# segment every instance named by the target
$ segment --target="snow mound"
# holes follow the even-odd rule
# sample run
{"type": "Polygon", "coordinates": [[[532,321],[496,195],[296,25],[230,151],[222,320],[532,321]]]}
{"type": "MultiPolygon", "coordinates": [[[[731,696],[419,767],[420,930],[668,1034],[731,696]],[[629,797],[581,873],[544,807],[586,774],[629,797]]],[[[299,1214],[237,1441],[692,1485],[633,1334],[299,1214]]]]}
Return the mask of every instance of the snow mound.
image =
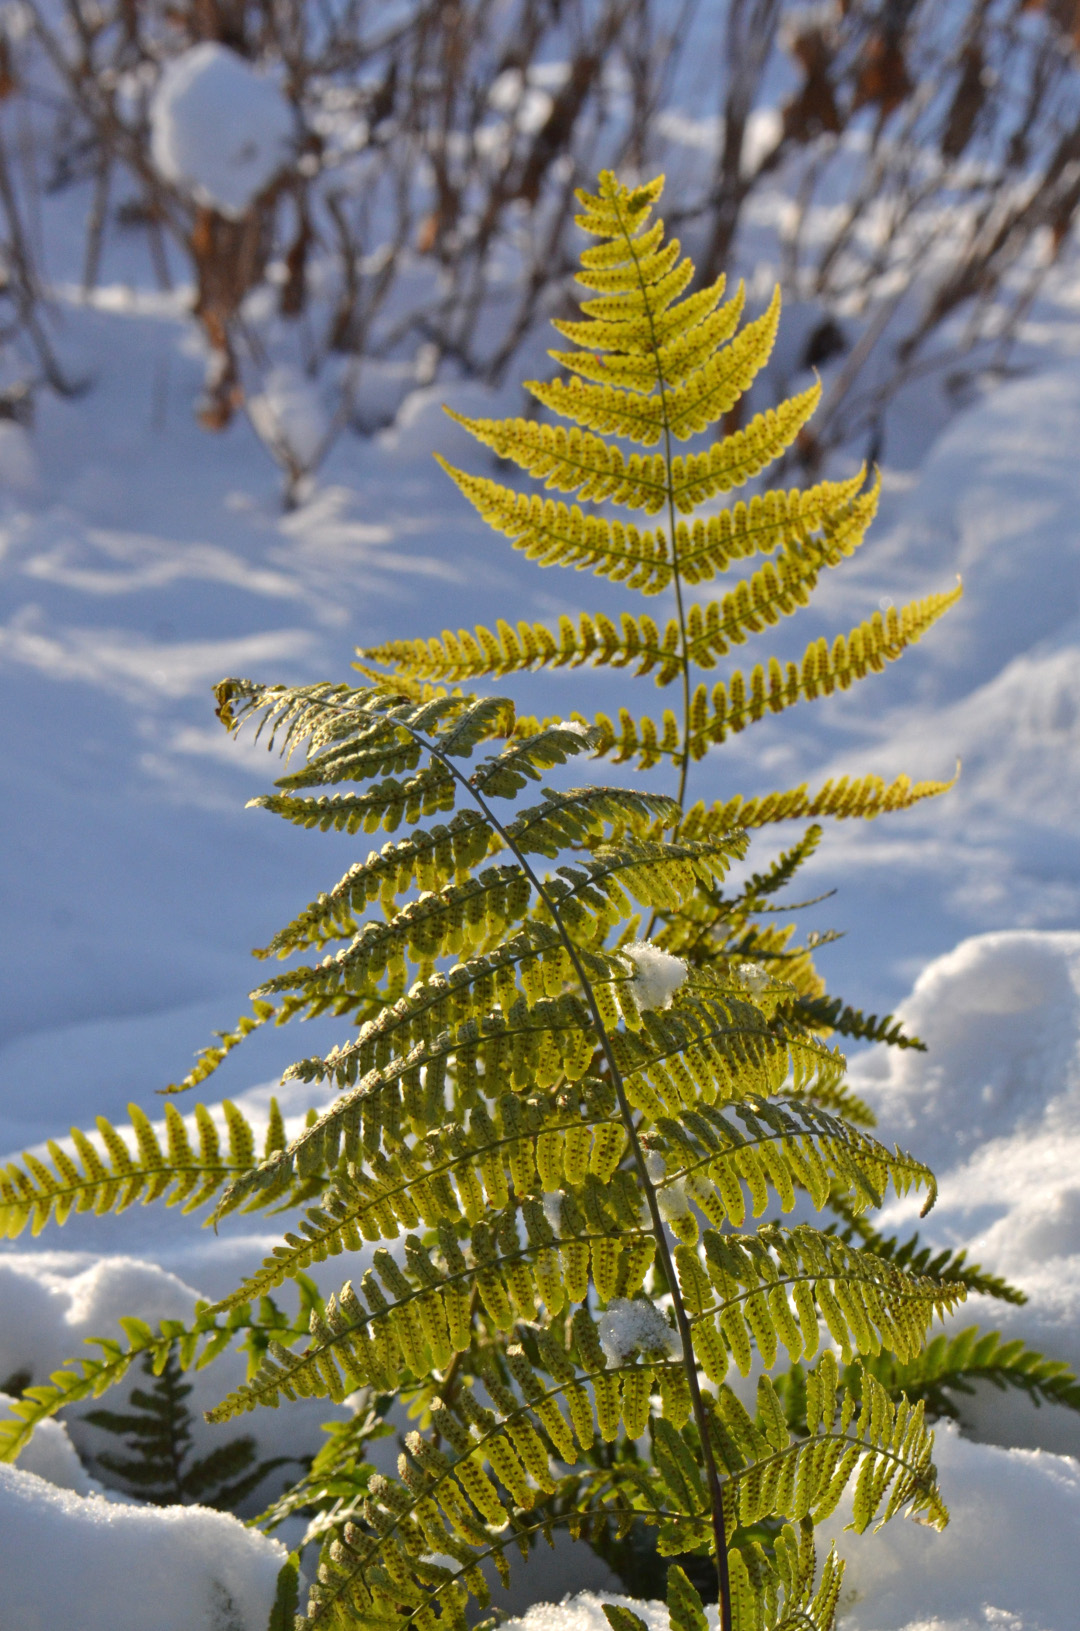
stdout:
{"type": "Polygon", "coordinates": [[[129,1631],[264,1631],[275,1595],[277,1574],[286,1557],[284,1547],[228,1515],[201,1507],[163,1507],[120,1505],[60,1488],[21,1468],[0,1464],[0,1598],[5,1626],[47,1631],[129,1631]]]}
{"type": "Polygon", "coordinates": [[[685,962],[647,941],[637,941],[622,948],[621,955],[633,965],[635,973],[630,983],[630,988],[639,1011],[670,1008],[675,993],[685,981],[688,970],[685,962]]]}
{"type": "Polygon", "coordinates": [[[919,1156],[944,1171],[987,1141],[1034,1130],[1048,1119],[1080,1131],[1080,932],[1000,931],[968,939],[927,966],[899,1010],[906,1027],[927,1043],[928,1053],[879,1049],[852,1062],[852,1077],[871,1100],[888,1135],[917,1139],[919,1156]]]}
{"type": "MultiPolygon", "coordinates": [[[[978,1322],[1080,1369],[1080,932],[1012,931],[973,937],[927,967],[899,1011],[908,1028],[927,1042],[928,1052],[877,1050],[852,1061],[852,1083],[879,1114],[879,1135],[906,1145],[935,1170],[941,1187],[937,1204],[925,1221],[916,1224],[917,1202],[895,1201],[881,1214],[880,1226],[906,1233],[916,1225],[923,1239],[941,1247],[967,1246],[971,1259],[1018,1285],[1029,1299],[1021,1308],[979,1297],[969,1298],[949,1322],[954,1326],[978,1322]]],[[[983,1437],[1080,1451],[1080,1424],[1073,1413],[1049,1407],[1036,1413],[1016,1396],[987,1391],[963,1417],[983,1437]]]]}
{"type": "Polygon", "coordinates": [[[238,219],[290,159],[294,145],[297,124],[292,110],[276,84],[256,73],[242,57],[217,43],[205,42],[186,51],[169,64],[162,76],[151,106],[151,146],[154,163],[163,177],[189,192],[198,202],[238,219]]]}
{"type": "Polygon", "coordinates": [[[842,1631],[1017,1631],[1073,1631],[1076,1621],[1076,1572],[1062,1560],[1073,1556],[1080,1527],[1080,1465],[1074,1459],[1038,1452],[972,1443],[948,1427],[937,1431],[934,1457],[952,1521],[942,1534],[905,1520],[893,1520],[879,1532],[857,1536],[841,1529],[850,1519],[850,1500],[840,1507],[835,1522],[838,1549],[847,1560],[841,1618],[842,1631]]]}
{"type": "Polygon", "coordinates": [[[327,441],[331,426],[319,394],[314,385],[295,369],[283,366],[270,370],[261,392],[248,398],[248,410],[257,431],[270,448],[284,461],[291,462],[306,470],[315,464],[327,441]]]}
{"type": "MultiPolygon", "coordinates": [[[[31,1440],[20,1456],[19,1464],[22,1471],[34,1474],[52,1485],[70,1490],[79,1495],[87,1495],[101,1487],[91,1478],[83,1466],[62,1422],[54,1419],[47,1419],[38,1425],[31,1440]]],[[[0,1393],[0,1418],[8,1417],[14,1400],[6,1393],[0,1393]]]]}
{"type": "MultiPolygon", "coordinates": [[[[44,1383],[50,1374],[71,1360],[100,1357],[100,1350],[86,1340],[101,1337],[125,1341],[117,1323],[122,1315],[135,1315],[155,1327],[166,1317],[190,1323],[199,1293],[159,1265],[113,1255],[88,1264],[86,1254],[42,1251],[0,1255],[0,1382],[28,1374],[34,1384],[44,1383]]],[[[246,1377],[246,1360],[241,1352],[231,1349],[206,1369],[187,1372],[194,1452],[203,1455],[247,1432],[256,1439],[259,1455],[309,1456],[321,1442],[320,1425],[347,1413],[327,1400],[296,1401],[287,1411],[262,1411],[242,1424],[210,1425],[202,1415],[246,1377]]],[[[51,1432],[56,1424],[42,1423],[20,1457],[20,1463],[56,1482],[80,1488],[77,1476],[51,1432]]],[[[115,1441],[81,1418],[101,1403],[90,1399],[68,1408],[64,1421],[77,1453],[92,1457],[103,1448],[116,1449],[115,1441]]],[[[125,1379],[106,1394],[106,1408],[123,1409],[133,1388],[147,1385],[141,1362],[135,1362],[125,1379]]],[[[284,1471],[260,1487],[260,1498],[275,1494],[287,1476],[284,1471]]]]}

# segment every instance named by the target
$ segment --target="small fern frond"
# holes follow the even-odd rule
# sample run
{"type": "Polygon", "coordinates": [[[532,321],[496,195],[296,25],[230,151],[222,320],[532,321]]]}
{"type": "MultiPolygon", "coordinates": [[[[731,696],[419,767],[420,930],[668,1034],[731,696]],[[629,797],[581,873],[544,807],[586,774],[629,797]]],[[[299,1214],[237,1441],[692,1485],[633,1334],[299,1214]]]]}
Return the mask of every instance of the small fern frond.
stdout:
{"type": "MultiPolygon", "coordinates": [[[[52,1167],[30,1152],[0,1169],[0,1223],[7,1238],[16,1239],[29,1224],[35,1236],[50,1222],[62,1225],[73,1212],[121,1213],[138,1200],[145,1205],[161,1200],[188,1213],[204,1205],[227,1185],[256,1166],[255,1135],[248,1121],[231,1101],[222,1104],[228,1139],[228,1153],[222,1153],[219,1134],[211,1113],[200,1103],[194,1113],[200,1149],[193,1150],[185,1123],[170,1102],[165,1108],[166,1149],[162,1147],[152,1124],[136,1104],[129,1105],[135,1150],[105,1117],[96,1118],[101,1147],[78,1128],[71,1128],[75,1157],[51,1140],[47,1145],[52,1167]]],[[[272,1101],[263,1159],[269,1158],[285,1144],[284,1131],[276,1101],[272,1101]]],[[[262,1195],[263,1204],[279,1197],[284,1188],[262,1195]]]]}
{"type": "Polygon", "coordinates": [[[528,381],[525,387],[542,405],[588,430],[621,436],[646,446],[654,446],[668,430],[682,441],[702,431],[730,410],[768,360],[779,324],[780,301],[778,288],[765,314],[745,327],[730,344],[701,363],[682,384],[672,386],[662,395],[643,395],[608,384],[585,383],[578,379],[548,382],[528,381]]]}
{"type": "Polygon", "coordinates": [[[902,1268],[943,1281],[950,1280],[963,1284],[971,1294],[986,1295],[1013,1305],[1024,1305],[1028,1300],[1025,1293],[1004,1279],[983,1270],[979,1264],[968,1263],[966,1250],[940,1249],[920,1245],[917,1233],[902,1241],[897,1237],[886,1237],[876,1231],[863,1215],[852,1213],[846,1196],[834,1193],[830,1204],[846,1220],[840,1238],[858,1240],[863,1248],[902,1268]]]}
{"type": "Polygon", "coordinates": [[[617,447],[594,434],[524,419],[495,420],[470,418],[447,408],[446,413],[499,458],[514,463],[555,491],[576,493],[581,501],[612,502],[653,516],[664,507],[667,495],[667,468],[663,456],[656,454],[625,454],[617,447]]]}
{"type": "Polygon", "coordinates": [[[924,1403],[929,1416],[958,1419],[961,1413],[955,1394],[971,1395],[979,1381],[990,1383],[1002,1391],[1013,1390],[1025,1392],[1036,1406],[1055,1404],[1080,1412],[1080,1383],[1066,1363],[1049,1359],[1027,1348],[1022,1338],[1007,1340],[997,1331],[982,1332],[978,1326],[970,1326],[953,1335],[939,1334],[919,1353],[906,1361],[884,1353],[871,1360],[868,1368],[894,1398],[898,1393],[924,1403]]]}
{"type": "MultiPolygon", "coordinates": [[[[631,524],[582,512],[578,506],[519,492],[490,480],[460,471],[436,454],[436,458],[487,524],[512,539],[514,547],[542,565],[561,565],[586,570],[649,596],[663,591],[672,581],[673,571],[666,537],[661,530],[643,532],[631,524]]],[[[365,648],[364,656],[372,661],[394,661],[380,654],[388,648],[365,648]]],[[[463,631],[464,653],[468,660],[474,656],[463,631]]]]}
{"type": "Polygon", "coordinates": [[[215,1072],[227,1056],[251,1034],[272,1019],[282,1020],[282,1015],[271,1003],[255,1002],[251,1015],[242,1015],[231,1032],[216,1032],[218,1042],[198,1051],[196,1066],[178,1083],[172,1083],[163,1091],[168,1094],[178,1094],[199,1085],[215,1072]]]}
{"type": "Polygon", "coordinates": [[[819,997],[802,996],[791,1006],[792,1017],[813,1029],[837,1033],[858,1040],[878,1042],[903,1049],[911,1048],[925,1053],[927,1045],[918,1038],[904,1033],[901,1021],[896,1020],[891,1013],[879,1018],[876,1014],[868,1015],[843,1003],[842,999],[823,995],[819,997]]]}
{"type": "Polygon", "coordinates": [[[725,802],[708,807],[699,802],[688,811],[678,832],[688,837],[702,837],[714,831],[729,831],[732,827],[751,828],[786,820],[828,817],[835,819],[872,819],[881,814],[907,809],[924,799],[939,796],[954,787],[957,780],[913,782],[903,774],[887,785],[882,778],[872,775],[850,779],[846,777],[827,781],[814,794],[808,791],[805,783],[795,788],[747,799],[737,795],[725,802]]]}

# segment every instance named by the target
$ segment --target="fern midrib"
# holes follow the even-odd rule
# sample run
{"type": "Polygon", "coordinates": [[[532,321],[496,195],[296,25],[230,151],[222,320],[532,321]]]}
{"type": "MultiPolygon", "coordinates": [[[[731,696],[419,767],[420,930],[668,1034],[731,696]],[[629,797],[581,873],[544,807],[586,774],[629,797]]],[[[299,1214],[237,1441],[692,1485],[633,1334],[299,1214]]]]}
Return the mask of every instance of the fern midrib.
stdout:
{"type": "MultiPolygon", "coordinates": [[[[667,402],[666,385],[660,360],[660,347],[653,314],[635,243],[624,221],[620,203],[616,201],[615,210],[638,277],[638,284],[648,322],[656,368],[663,426],[665,482],[665,496],[667,504],[673,575],[679,628],[683,703],[683,737],[677,798],[680,810],[684,810],[690,758],[690,661],[682,587],[682,579],[677,540],[670,419],[667,402]]],[[[657,918],[654,912],[647,939],[657,918]]]]}

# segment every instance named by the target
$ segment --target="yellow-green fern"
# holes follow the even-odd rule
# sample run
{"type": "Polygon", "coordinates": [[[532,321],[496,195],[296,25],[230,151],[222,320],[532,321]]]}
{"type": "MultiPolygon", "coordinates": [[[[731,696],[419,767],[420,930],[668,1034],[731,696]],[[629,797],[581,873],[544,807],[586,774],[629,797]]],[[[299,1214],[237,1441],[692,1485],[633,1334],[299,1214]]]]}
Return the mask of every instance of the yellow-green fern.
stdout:
{"type": "MultiPolygon", "coordinates": [[[[522,620],[387,643],[363,654],[360,685],[269,686],[234,678],[217,686],[219,717],[230,732],[252,723],[290,762],[261,811],[356,841],[346,872],[268,940],[250,1014],[203,1053],[176,1093],[203,1082],[256,1027],[323,1015],[341,1024],[334,1047],[295,1061],[285,1078],[313,1084],[321,1106],[290,1139],[275,1112],[259,1159],[246,1121],[227,1106],[228,1156],[207,1109],[188,1127],[170,1100],[163,1144],[145,1114],[132,1111],[133,1144],[108,1124],[8,1167],[0,1197],[10,1234],[143,1201],[291,1214],[278,1242],[191,1325],[124,1323],[124,1338],[29,1390],[0,1434],[0,1456],[14,1458],[39,1420],[112,1386],[136,1358],[203,1366],[236,1339],[248,1349],[249,1372],[209,1414],[214,1422],[307,1398],[360,1402],[265,1516],[269,1524],[303,1511],[322,1555],[296,1631],[464,1631],[468,1603],[489,1604],[488,1562],[507,1580],[512,1556],[565,1525],[576,1538],[625,1537],[635,1523],[653,1530],[658,1558],[705,1555],[716,1565],[721,1631],[832,1631],[843,1569],[834,1552],[819,1567],[812,1536],[850,1485],[856,1529],[905,1511],[937,1527],[946,1521],[923,1404],[903,1392],[941,1370],[919,1360],[931,1322],[990,1281],[891,1249],[864,1219],[890,1193],[935,1199],[934,1177],[916,1156],[874,1140],[870,1111],[849,1088],[835,1034],[919,1047],[890,1017],[868,1016],[826,993],[813,957],[829,933],[802,937],[773,914],[822,833],[813,825],[766,868],[731,883],[754,829],[780,821],[872,817],[939,793],[944,784],[867,776],[688,805],[691,766],[759,720],[879,672],[928,630],[959,592],[951,589],[808,646],[800,662],[731,657],[806,606],[821,578],[858,549],[876,508],[879,484],[867,473],[712,506],[789,449],[818,401],[817,386],[703,447],[694,443],[737,406],[769,359],[780,298],[743,325],[743,289],[725,301],[723,280],[689,294],[694,268],[651,216],[661,182],[630,190],[606,175],[579,220],[598,242],[582,256],[582,320],[562,322],[561,378],[529,387],[556,420],[458,420],[491,450],[576,503],[451,469],[463,498],[533,560],[590,570],[631,592],[672,595],[668,615],[583,613],[551,627],[522,620]],[[656,719],[632,710],[539,721],[464,686],[533,669],[604,667],[656,682],[672,700],[656,719]],[[364,1460],[392,1395],[410,1414],[395,1477],[364,1460]],[[603,757],[657,771],[654,789],[598,785],[589,780],[603,757]],[[842,1230],[775,1220],[799,1208],[833,1212],[842,1230]],[[305,1273],[340,1257],[333,1295],[316,1293],[305,1273]],[[290,1323],[269,1298],[281,1286],[299,1289],[301,1316],[290,1323]],[[752,1410],[732,1381],[762,1367],[752,1410]],[[743,572],[730,587],[689,598],[733,567],[743,572]],[[562,771],[586,758],[586,786],[566,786],[562,771]]],[[[685,1573],[672,1565],[666,1587],[673,1631],[706,1631],[705,1609],[685,1573]]],[[[610,1608],[611,1631],[643,1631],[632,1611],[610,1608]]]]}

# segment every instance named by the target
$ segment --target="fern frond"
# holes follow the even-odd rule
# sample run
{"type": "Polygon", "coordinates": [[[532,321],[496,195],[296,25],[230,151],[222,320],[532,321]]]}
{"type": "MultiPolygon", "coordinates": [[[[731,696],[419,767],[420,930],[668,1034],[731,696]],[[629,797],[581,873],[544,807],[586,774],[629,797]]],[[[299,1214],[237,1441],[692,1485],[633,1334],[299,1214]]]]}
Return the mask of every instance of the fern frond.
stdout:
{"type": "Polygon", "coordinates": [[[556,635],[544,625],[519,622],[515,628],[500,620],[494,632],[481,625],[472,630],[444,631],[441,639],[396,640],[365,651],[365,657],[412,679],[455,681],[545,667],[631,666],[639,676],[658,668],[657,685],[668,685],[682,670],[685,660],[708,669],[733,646],[806,605],[823,566],[833,565],[857,546],[876,508],[877,487],[852,504],[851,482],[834,484],[842,490],[843,527],[838,516],[827,511],[821,523],[827,531],[824,540],[799,543],[794,527],[805,532],[803,513],[793,522],[782,506],[767,499],[806,499],[809,494],[769,495],[737,510],[731,528],[721,525],[732,512],[724,512],[703,528],[697,549],[679,551],[685,578],[691,583],[712,577],[720,560],[785,546],[776,566],[768,563],[716,603],[688,608],[688,639],[684,657],[677,620],[669,620],[662,638],[653,619],[623,613],[618,626],[604,614],[580,614],[578,628],[564,615],[556,635]]]}
{"type": "Polygon", "coordinates": [[[930,1246],[920,1246],[917,1233],[902,1241],[897,1237],[886,1237],[876,1231],[863,1215],[852,1213],[845,1195],[835,1193],[829,1204],[846,1219],[841,1238],[857,1239],[862,1247],[905,1269],[940,1280],[952,1280],[963,1284],[969,1293],[986,1295],[1014,1305],[1022,1305],[1027,1302],[1026,1294],[1002,1278],[984,1271],[979,1264],[968,1263],[966,1250],[943,1249],[936,1251],[930,1246]]]}
{"type": "Polygon", "coordinates": [[[905,1361],[884,1353],[870,1361],[871,1372],[892,1397],[899,1393],[923,1403],[931,1416],[958,1419],[961,1412],[954,1395],[974,1393],[977,1381],[989,1382],[1002,1391],[1013,1389],[1025,1392],[1036,1406],[1054,1403],[1080,1412],[1080,1383],[1066,1363],[1049,1359],[1026,1347],[1021,1338],[1007,1340],[997,1331],[984,1332],[972,1325],[952,1336],[941,1332],[922,1351],[905,1361]]]}
{"type": "MultiPolygon", "coordinates": [[[[457,469],[436,453],[436,458],[488,525],[512,539],[514,547],[543,566],[556,564],[587,570],[648,595],[659,593],[672,582],[673,573],[668,542],[662,530],[641,532],[635,525],[582,512],[580,508],[534,494],[522,494],[493,481],[457,469]]],[[[380,647],[364,653],[374,661],[391,660],[380,657],[380,647]]],[[[463,633],[467,658],[474,655],[463,633]]]]}
{"type": "MultiPolygon", "coordinates": [[[[62,1226],[72,1212],[121,1213],[139,1199],[145,1205],[161,1200],[188,1213],[206,1204],[227,1185],[256,1166],[253,1129],[235,1105],[225,1100],[222,1106],[228,1137],[228,1153],[222,1153],[218,1131],[211,1113],[200,1103],[194,1113],[200,1149],[193,1150],[185,1123],[171,1103],[165,1105],[166,1149],[162,1147],[151,1123],[137,1105],[129,1105],[135,1149],[105,1117],[96,1118],[100,1146],[78,1128],[71,1128],[75,1157],[51,1139],[47,1145],[52,1167],[29,1152],[0,1169],[0,1223],[7,1238],[16,1239],[29,1224],[35,1237],[50,1221],[62,1226]]],[[[263,1158],[270,1158],[285,1142],[280,1113],[273,1099],[263,1158]]],[[[264,1202],[277,1198],[281,1190],[263,1196],[264,1202]]]]}
{"type": "Polygon", "coordinates": [[[940,796],[955,786],[956,776],[947,782],[935,781],[913,782],[903,773],[890,784],[873,775],[851,779],[844,777],[826,782],[813,794],[809,793],[805,783],[795,788],[748,799],[738,796],[707,808],[701,801],[687,812],[678,833],[690,837],[702,837],[714,831],[728,831],[733,827],[752,828],[785,820],[830,817],[834,819],[873,819],[881,814],[906,809],[927,798],[940,796]]]}
{"type": "MultiPolygon", "coordinates": [[[[901,611],[891,606],[884,618],[879,611],[845,636],[838,635],[830,648],[824,637],[809,644],[800,665],[789,662],[783,668],[776,658],[769,658],[767,666],[758,663],[748,678],[740,670],[731,675],[726,685],[720,681],[708,699],[702,685],[691,705],[690,753],[697,759],[703,756],[711,742],[718,742],[771,714],[776,714],[798,702],[846,689],[869,672],[882,672],[887,662],[895,661],[909,645],[916,643],[958,600],[962,591],[959,585],[954,590],[907,604],[901,611]]],[[[596,751],[605,751],[602,740],[596,751]]]]}
{"type": "MultiPolygon", "coordinates": [[[[727,412],[746,390],[769,358],[779,321],[780,301],[778,288],[766,312],[743,330],[724,350],[717,350],[692,371],[684,383],[670,387],[664,394],[645,396],[610,385],[585,383],[580,380],[546,382],[528,381],[525,387],[535,398],[558,415],[592,431],[617,434],[647,446],[654,446],[667,431],[683,440],[702,431],[727,412]]],[[[609,323],[603,329],[610,335],[609,323]]]]}
{"type": "MultiPolygon", "coordinates": [[[[667,385],[678,385],[700,362],[701,358],[730,339],[737,328],[745,301],[745,288],[741,281],[732,298],[720,307],[727,281],[722,274],[716,282],[684,300],[679,309],[680,320],[689,321],[683,332],[661,344],[653,356],[642,357],[628,353],[550,350],[549,354],[556,363],[570,373],[600,384],[621,387],[644,393],[652,391],[661,377],[667,385]]],[[[591,325],[555,320],[553,326],[574,342],[588,348],[593,333],[591,325]]],[[[594,280],[603,277],[625,279],[629,268],[623,267],[609,273],[594,271],[576,279],[589,287],[599,287],[594,280]]]]}
{"type": "Polygon", "coordinates": [[[227,1056],[251,1034],[272,1019],[280,1020],[289,1018],[271,1004],[256,1002],[250,1015],[242,1015],[232,1032],[216,1032],[218,1042],[200,1050],[194,1068],[178,1083],[171,1083],[164,1091],[169,1094],[177,1094],[199,1085],[214,1073],[227,1056]]]}
{"type": "Polygon", "coordinates": [[[659,1114],[656,1124],[659,1136],[649,1140],[656,1150],[664,1152],[665,1183],[688,1196],[716,1228],[742,1227],[748,1213],[759,1217],[770,1205],[770,1196],[787,1212],[795,1205],[797,1188],[806,1191],[818,1210],[827,1203],[834,1183],[854,1192],[847,1205],[858,1212],[881,1204],[890,1181],[899,1196],[919,1188],[927,1191],[924,1213],[934,1205],[937,1184],[928,1168],[905,1151],[890,1149],[821,1107],[792,1098],[753,1105],[719,1106],[701,1105],[695,1110],[659,1114]]]}
{"type": "Polygon", "coordinates": [[[443,765],[435,764],[419,771],[405,782],[390,777],[362,793],[305,798],[288,794],[264,795],[249,801],[249,807],[265,809],[298,826],[310,829],[371,833],[380,828],[393,833],[401,823],[416,825],[420,820],[453,811],[456,799],[456,782],[443,765]]]}
{"type": "Polygon", "coordinates": [[[876,1014],[868,1015],[843,1003],[842,999],[822,995],[818,997],[800,996],[792,1006],[791,1013],[794,1019],[816,1030],[835,1031],[842,1035],[859,1040],[878,1042],[903,1049],[911,1048],[925,1053],[926,1045],[918,1037],[906,1035],[902,1027],[902,1022],[887,1014],[879,1018],[876,1014]]]}
{"type": "Polygon", "coordinates": [[[743,485],[757,475],[791,446],[816,409],[820,400],[821,386],[816,384],[806,391],[754,416],[743,429],[732,433],[705,452],[677,456],[671,461],[670,486],[672,501],[681,514],[688,514],[708,499],[743,485]]]}
{"type": "Polygon", "coordinates": [[[663,507],[667,496],[667,467],[662,455],[623,454],[620,449],[594,434],[524,419],[496,420],[471,418],[447,408],[447,414],[501,459],[509,460],[557,491],[575,492],[583,500],[612,502],[653,515],[663,507]]]}
{"type": "Polygon", "coordinates": [[[685,581],[698,584],[726,571],[732,562],[757,554],[769,555],[778,549],[797,558],[813,540],[819,547],[823,563],[831,565],[855,552],[876,512],[880,489],[880,477],[868,491],[862,493],[865,473],[861,470],[856,476],[840,482],[824,482],[811,489],[772,490],[692,524],[680,521],[675,529],[679,568],[685,581]]]}

